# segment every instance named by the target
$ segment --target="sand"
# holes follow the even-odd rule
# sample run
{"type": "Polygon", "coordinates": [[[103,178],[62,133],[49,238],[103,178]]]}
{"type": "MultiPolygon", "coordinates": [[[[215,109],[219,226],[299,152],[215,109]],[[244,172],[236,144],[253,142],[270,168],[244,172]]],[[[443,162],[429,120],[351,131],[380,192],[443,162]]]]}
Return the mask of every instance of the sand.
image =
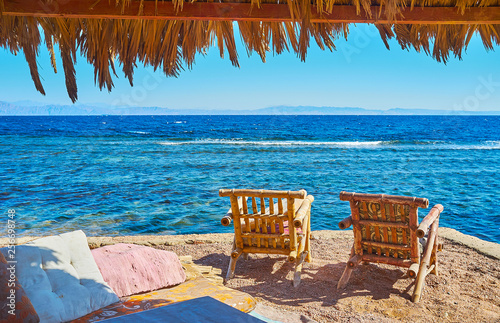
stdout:
{"type": "MultiPolygon", "coordinates": [[[[293,267],[283,256],[252,255],[250,260],[238,259],[235,276],[226,286],[252,294],[262,307],[259,311],[270,318],[284,322],[305,322],[312,320],[319,322],[391,322],[395,321],[412,322],[500,322],[500,260],[443,237],[444,249],[439,254],[439,277],[430,274],[427,278],[421,303],[416,304],[410,301],[413,289],[413,280],[406,277],[406,270],[391,266],[371,264],[359,266],[353,273],[349,285],[343,290],[337,291],[336,284],[344,269],[352,243],[352,232],[318,231],[313,233],[312,248],[313,252],[313,262],[306,265],[303,271],[301,285],[296,289],[292,287],[293,267]]],[[[155,246],[162,249],[173,251],[180,255],[192,255],[195,263],[220,268],[225,276],[229,260],[229,252],[231,248],[231,234],[226,239],[215,236],[204,235],[185,240],[189,243],[155,246]]]]}
{"type": "MultiPolygon", "coordinates": [[[[452,229],[440,228],[440,233],[444,248],[439,254],[439,277],[430,274],[427,278],[421,302],[417,304],[410,301],[413,289],[413,280],[406,277],[406,270],[397,267],[373,264],[361,265],[354,270],[348,286],[343,290],[336,290],[337,282],[343,272],[353,240],[352,231],[316,231],[312,233],[313,262],[304,266],[301,285],[297,288],[292,287],[293,266],[283,256],[252,255],[250,260],[239,259],[236,268],[235,278],[228,282],[227,286],[250,294],[258,300],[257,312],[269,318],[283,322],[392,322],[396,321],[411,322],[500,322],[500,245],[462,234],[452,229]]],[[[110,237],[88,237],[89,245],[94,247],[121,242],[142,244],[176,252],[179,256],[191,255],[196,264],[220,268],[224,277],[226,273],[233,234],[207,234],[201,235],[110,237]]],[[[17,243],[23,243],[35,237],[21,238],[17,243]]],[[[5,239],[0,239],[0,245],[6,244],[5,239]]]]}

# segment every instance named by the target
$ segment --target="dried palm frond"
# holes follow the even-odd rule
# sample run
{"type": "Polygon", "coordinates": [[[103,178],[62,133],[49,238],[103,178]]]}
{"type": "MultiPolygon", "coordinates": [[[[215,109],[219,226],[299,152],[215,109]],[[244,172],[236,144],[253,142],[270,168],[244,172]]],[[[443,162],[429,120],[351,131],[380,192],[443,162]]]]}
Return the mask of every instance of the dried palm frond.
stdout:
{"type": "Polygon", "coordinates": [[[395,37],[402,49],[408,49],[413,47],[419,53],[422,49],[426,54],[430,55],[439,62],[447,62],[451,54],[462,60],[462,51],[466,49],[473,34],[479,34],[486,49],[493,49],[495,45],[500,46],[500,41],[498,34],[499,25],[489,25],[485,24],[481,25],[407,25],[400,24],[396,25],[376,25],[386,46],[389,48],[387,40],[395,37]]]}
{"type": "Polygon", "coordinates": [[[8,20],[12,20],[13,24],[17,31],[16,40],[20,46],[24,54],[29,66],[31,76],[34,83],[35,87],[41,94],[45,95],[45,91],[41,82],[38,70],[37,58],[40,41],[40,35],[38,29],[38,25],[35,19],[31,17],[3,17],[8,20]]]}
{"type": "MultiPolygon", "coordinates": [[[[58,45],[62,60],[68,94],[74,103],[77,99],[77,88],[75,67],[78,52],[94,67],[95,82],[101,90],[105,88],[109,91],[114,87],[112,75],[116,76],[115,63],[120,65],[126,78],[133,85],[134,70],[139,63],[156,69],[161,68],[166,76],[178,76],[184,67],[192,68],[197,54],[205,54],[210,47],[216,45],[222,58],[227,54],[233,66],[239,66],[235,38],[234,23],[226,21],[153,20],[37,18],[0,16],[0,45],[16,55],[20,50],[24,53],[36,89],[41,93],[45,93],[40,79],[37,62],[42,30],[46,46],[50,54],[51,64],[57,73],[54,50],[58,45]]],[[[379,15],[383,14],[395,23],[401,16],[401,9],[410,6],[450,6],[462,10],[474,6],[500,6],[500,0],[311,0],[243,0],[256,8],[267,3],[287,3],[293,22],[269,22],[241,21],[237,23],[240,36],[249,56],[255,51],[264,62],[268,51],[278,55],[285,51],[292,51],[302,60],[306,59],[311,37],[321,49],[335,50],[335,40],[342,36],[346,38],[349,33],[349,24],[311,23],[313,5],[319,14],[335,10],[335,5],[354,5],[358,13],[370,16],[373,4],[380,7],[379,15]]],[[[403,50],[412,48],[419,52],[423,51],[438,61],[446,63],[452,55],[461,59],[463,50],[467,47],[473,35],[478,33],[487,51],[500,44],[500,25],[412,25],[391,23],[376,26],[385,45],[389,49],[389,40],[395,38],[403,50]]],[[[132,0],[115,0],[115,4],[124,11],[132,0]]],[[[182,10],[183,0],[172,0],[177,10],[182,10]]],[[[49,4],[51,0],[40,0],[49,4]]],[[[0,0],[0,9],[4,3],[0,0]]]]}
{"type": "Polygon", "coordinates": [[[44,31],[45,42],[50,56],[51,61],[51,65],[54,71],[54,73],[57,73],[57,69],[56,62],[54,47],[53,36],[55,34],[55,30],[54,30],[52,25],[44,22],[43,20],[40,20],[40,24],[44,31]]]}

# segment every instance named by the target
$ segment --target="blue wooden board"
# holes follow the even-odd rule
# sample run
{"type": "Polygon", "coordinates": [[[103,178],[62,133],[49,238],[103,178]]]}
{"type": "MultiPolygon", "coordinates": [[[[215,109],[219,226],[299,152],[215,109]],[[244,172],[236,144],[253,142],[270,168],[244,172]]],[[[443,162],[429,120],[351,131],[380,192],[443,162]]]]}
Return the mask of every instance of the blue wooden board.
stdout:
{"type": "Polygon", "coordinates": [[[214,323],[237,323],[241,322],[248,323],[258,323],[265,322],[248,314],[244,313],[211,297],[207,296],[152,309],[105,320],[105,322],[158,322],[193,323],[199,322],[214,323]]]}

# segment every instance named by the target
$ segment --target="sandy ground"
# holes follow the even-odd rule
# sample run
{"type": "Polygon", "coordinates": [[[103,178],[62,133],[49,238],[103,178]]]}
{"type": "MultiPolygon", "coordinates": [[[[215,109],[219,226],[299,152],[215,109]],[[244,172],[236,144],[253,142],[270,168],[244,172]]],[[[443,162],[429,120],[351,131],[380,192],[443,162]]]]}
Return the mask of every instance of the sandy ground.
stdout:
{"type": "MultiPolygon", "coordinates": [[[[443,251],[439,253],[439,277],[430,274],[427,278],[421,302],[416,305],[410,301],[413,290],[413,280],[406,277],[406,271],[397,267],[373,264],[361,265],[354,270],[349,285],[343,290],[336,290],[337,282],[343,272],[353,240],[352,231],[313,231],[312,236],[313,262],[304,266],[301,285],[297,288],[292,287],[293,265],[280,256],[252,255],[250,260],[238,259],[235,277],[227,283],[228,287],[249,293],[259,301],[256,311],[275,321],[288,322],[387,322],[399,321],[408,322],[500,322],[500,245],[464,235],[452,229],[440,228],[440,238],[444,245],[443,251]]],[[[91,248],[120,242],[142,244],[176,252],[179,256],[191,255],[196,264],[220,268],[224,277],[227,271],[233,234],[208,234],[204,235],[96,237],[87,237],[91,248]]],[[[25,237],[18,240],[19,244],[35,239],[35,237],[25,237]]],[[[0,246],[8,243],[6,239],[0,239],[0,246]]]]}
{"type": "MultiPolygon", "coordinates": [[[[345,267],[353,239],[349,234],[329,234],[321,231],[313,233],[312,247],[313,262],[304,266],[301,285],[297,288],[292,288],[293,266],[283,256],[251,255],[250,260],[238,259],[235,276],[226,286],[252,294],[263,306],[262,312],[266,313],[269,318],[286,322],[306,322],[310,319],[320,322],[391,322],[395,321],[414,322],[500,322],[500,260],[482,254],[468,247],[443,238],[444,248],[439,254],[439,277],[430,274],[427,278],[421,303],[415,304],[410,301],[413,290],[413,280],[406,277],[406,270],[391,266],[371,264],[361,265],[353,272],[349,285],[343,290],[337,290],[336,285],[345,267]]],[[[195,263],[220,268],[225,277],[227,269],[232,240],[230,236],[203,235],[202,238],[188,240],[186,244],[160,245],[155,247],[176,252],[179,255],[191,255],[195,263]]]]}

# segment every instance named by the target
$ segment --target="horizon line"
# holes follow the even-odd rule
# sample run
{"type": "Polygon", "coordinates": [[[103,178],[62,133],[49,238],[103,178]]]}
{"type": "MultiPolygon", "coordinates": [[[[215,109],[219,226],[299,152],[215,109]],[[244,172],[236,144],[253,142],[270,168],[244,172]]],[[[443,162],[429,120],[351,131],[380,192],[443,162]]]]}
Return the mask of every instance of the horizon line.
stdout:
{"type": "Polygon", "coordinates": [[[477,117],[486,116],[500,116],[500,111],[481,111],[474,114],[469,113],[447,114],[299,114],[228,114],[51,114],[33,114],[29,115],[23,114],[0,114],[0,117],[75,117],[116,116],[149,116],[147,117],[156,116],[286,116],[357,116],[479,116],[477,117]]]}

